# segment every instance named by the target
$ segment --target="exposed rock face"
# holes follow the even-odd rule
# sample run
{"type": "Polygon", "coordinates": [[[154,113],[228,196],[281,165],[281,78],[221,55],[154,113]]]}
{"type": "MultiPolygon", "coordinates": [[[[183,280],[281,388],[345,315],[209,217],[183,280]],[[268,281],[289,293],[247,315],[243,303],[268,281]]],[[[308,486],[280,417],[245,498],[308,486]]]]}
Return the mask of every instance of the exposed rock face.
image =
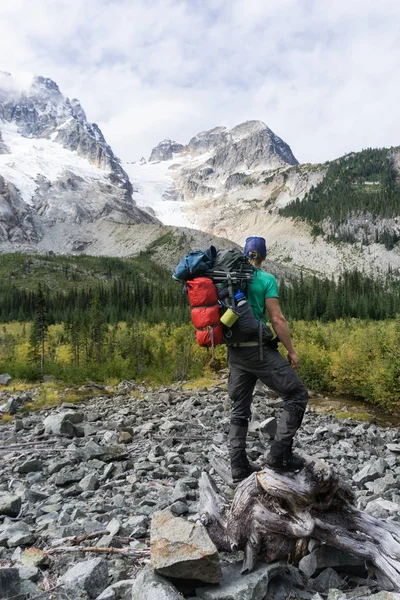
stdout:
{"type": "Polygon", "coordinates": [[[2,98],[0,90],[0,119],[17,125],[19,133],[24,137],[53,139],[68,149],[74,151],[99,168],[110,170],[113,176],[114,182],[119,184],[128,194],[132,194],[132,188],[128,178],[97,125],[88,123],[84,110],[77,99],[70,100],[64,97],[56,83],[50,79],[39,76],[34,78],[30,88],[15,98],[2,98]]]}
{"type": "MultiPolygon", "coordinates": [[[[165,169],[164,178],[169,184],[169,191],[178,201],[176,208],[193,227],[226,237],[242,246],[248,235],[261,235],[267,238],[270,258],[279,262],[283,261],[298,269],[310,268],[326,275],[339,274],[344,269],[360,269],[375,277],[388,270],[400,272],[399,242],[392,250],[375,241],[387,235],[400,235],[400,216],[388,217],[375,217],[367,210],[347,216],[339,225],[327,217],[320,223],[324,236],[316,235],[316,229],[308,222],[281,215],[279,210],[297,199],[302,200],[308,192],[323,181],[329,168],[329,164],[299,164],[288,145],[261,121],[248,121],[230,129],[219,127],[195,135],[180,154],[175,154],[172,162],[165,169]],[[332,243],[329,236],[340,236],[344,239],[350,234],[355,243],[332,243]]],[[[153,192],[155,214],[165,218],[160,209],[163,198],[158,191],[162,186],[158,180],[153,192]]],[[[400,148],[388,149],[388,156],[400,177],[400,148]]],[[[136,169],[135,175],[140,186],[140,169],[136,169]]],[[[165,161],[169,160],[171,154],[165,154],[165,161]]],[[[152,186],[151,174],[146,174],[152,186]]]]}
{"type": "Polygon", "coordinates": [[[9,149],[8,148],[4,142],[2,138],[2,134],[0,130],[0,154],[5,154],[9,153],[9,149]]]}
{"type": "Polygon", "coordinates": [[[0,242],[5,241],[13,243],[29,242],[36,243],[42,238],[48,228],[57,222],[86,223],[103,219],[127,223],[159,223],[154,216],[138,208],[132,197],[134,191],[128,176],[97,125],[88,122],[84,111],[78,100],[65,98],[56,83],[50,79],[36,76],[28,89],[20,92],[10,74],[0,73],[0,242]]]}
{"type": "Polygon", "coordinates": [[[238,167],[245,167],[245,169],[253,169],[261,166],[263,170],[270,170],[287,165],[295,165],[299,163],[294,156],[289,146],[263,123],[259,121],[248,121],[235,127],[228,132],[228,142],[222,146],[218,144],[217,150],[213,158],[208,162],[214,167],[229,173],[236,171],[238,167]]]}
{"type": "Polygon", "coordinates": [[[192,154],[201,154],[213,149],[218,146],[226,144],[228,140],[228,131],[226,127],[215,127],[213,129],[199,133],[190,140],[189,144],[189,148],[192,154]]]}
{"type": "Polygon", "coordinates": [[[153,149],[149,161],[159,160],[164,161],[171,160],[177,154],[195,156],[207,155],[204,159],[206,163],[188,173],[203,180],[209,178],[218,170],[225,179],[239,169],[252,169],[260,167],[264,170],[269,170],[288,165],[294,165],[299,164],[289,146],[261,121],[247,121],[229,130],[225,127],[218,127],[198,134],[192,138],[187,146],[166,139],[153,149]]]}
{"type": "Polygon", "coordinates": [[[185,146],[174,141],[168,139],[159,143],[152,151],[149,160],[150,162],[171,160],[175,154],[180,153],[185,149],[185,146]]]}
{"type": "Polygon", "coordinates": [[[30,241],[35,242],[40,239],[40,228],[34,223],[34,216],[29,207],[22,199],[17,189],[13,184],[8,182],[0,175],[0,242],[7,241],[13,242],[30,241]]]}

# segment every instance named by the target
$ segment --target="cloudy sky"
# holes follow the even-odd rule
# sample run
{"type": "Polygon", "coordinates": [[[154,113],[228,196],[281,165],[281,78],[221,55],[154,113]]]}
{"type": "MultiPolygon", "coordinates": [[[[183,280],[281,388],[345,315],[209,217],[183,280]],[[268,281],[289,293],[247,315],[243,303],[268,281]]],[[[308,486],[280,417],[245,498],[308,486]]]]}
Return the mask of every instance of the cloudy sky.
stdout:
{"type": "Polygon", "coordinates": [[[150,153],[151,148],[165,137],[187,142],[195,133],[219,125],[231,126],[248,119],[261,119],[289,144],[300,162],[324,161],[363,147],[400,145],[400,4],[397,0],[16,0],[0,0],[0,69],[14,73],[35,73],[55,79],[66,96],[80,98],[89,119],[98,123],[114,149],[125,160],[135,160],[150,153]]]}

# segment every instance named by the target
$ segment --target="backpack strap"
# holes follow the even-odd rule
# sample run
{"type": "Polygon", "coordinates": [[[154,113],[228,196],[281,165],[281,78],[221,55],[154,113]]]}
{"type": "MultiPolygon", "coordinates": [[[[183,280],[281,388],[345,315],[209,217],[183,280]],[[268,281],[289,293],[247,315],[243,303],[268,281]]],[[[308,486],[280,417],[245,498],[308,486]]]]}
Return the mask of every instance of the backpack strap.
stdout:
{"type": "Polygon", "coordinates": [[[232,278],[230,273],[227,273],[227,279],[229,298],[230,305],[234,307],[235,305],[234,293],[233,288],[232,278]]]}

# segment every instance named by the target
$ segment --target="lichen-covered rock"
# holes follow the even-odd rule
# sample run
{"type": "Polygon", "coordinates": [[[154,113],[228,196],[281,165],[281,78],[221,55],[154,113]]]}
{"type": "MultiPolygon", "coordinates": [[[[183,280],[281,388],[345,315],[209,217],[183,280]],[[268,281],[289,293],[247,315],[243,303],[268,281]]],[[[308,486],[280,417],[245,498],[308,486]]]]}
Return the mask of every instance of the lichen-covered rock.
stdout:
{"type": "Polygon", "coordinates": [[[154,513],[151,526],[151,557],[152,565],[156,572],[169,577],[196,580],[211,583],[218,583],[222,576],[218,553],[205,528],[201,525],[191,523],[179,517],[175,517],[169,509],[154,513]]]}

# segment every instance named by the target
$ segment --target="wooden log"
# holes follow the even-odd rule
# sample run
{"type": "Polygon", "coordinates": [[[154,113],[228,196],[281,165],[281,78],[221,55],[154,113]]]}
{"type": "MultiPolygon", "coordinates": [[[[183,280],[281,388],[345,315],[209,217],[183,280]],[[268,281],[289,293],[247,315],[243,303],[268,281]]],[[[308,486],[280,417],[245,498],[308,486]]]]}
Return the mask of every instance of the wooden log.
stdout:
{"type": "MultiPolygon", "coordinates": [[[[232,502],[220,492],[215,482],[209,474],[203,472],[199,484],[200,494],[199,511],[201,518],[217,548],[223,550],[243,549],[245,557],[242,571],[248,571],[252,569],[257,558],[263,558],[268,562],[284,558],[298,561],[307,554],[308,540],[313,538],[365,560],[371,571],[388,589],[400,591],[400,525],[377,519],[357,509],[354,504],[354,496],[349,485],[340,479],[330,466],[322,461],[306,457],[306,465],[298,474],[280,473],[268,468],[253,474],[237,486],[232,502]]],[[[214,457],[211,462],[218,475],[231,487],[229,464],[220,457],[214,457]]]]}

